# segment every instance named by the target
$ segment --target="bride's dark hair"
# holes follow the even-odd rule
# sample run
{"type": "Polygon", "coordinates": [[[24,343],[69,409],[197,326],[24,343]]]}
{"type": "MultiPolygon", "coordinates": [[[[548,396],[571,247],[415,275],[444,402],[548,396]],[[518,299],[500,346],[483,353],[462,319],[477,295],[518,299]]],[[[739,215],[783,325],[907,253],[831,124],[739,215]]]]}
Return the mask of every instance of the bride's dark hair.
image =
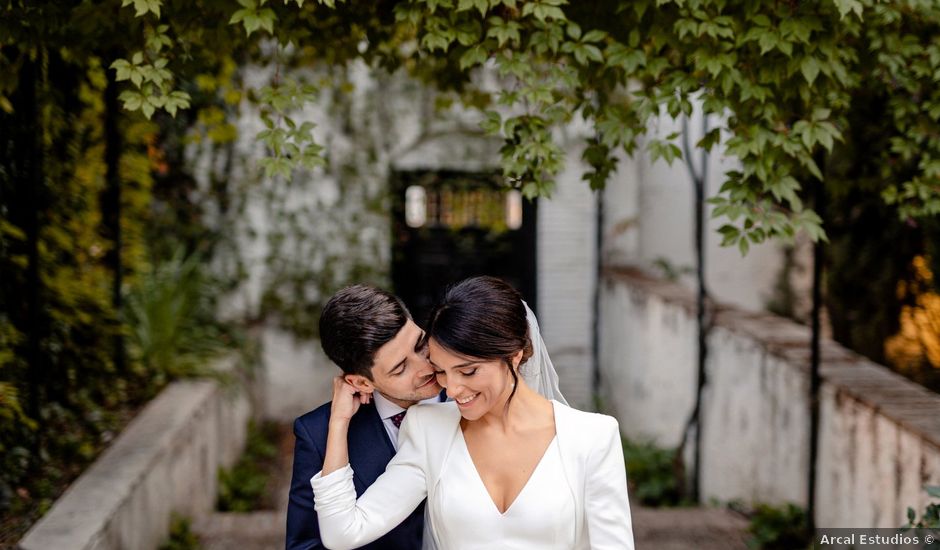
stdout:
{"type": "Polygon", "coordinates": [[[528,332],[526,312],[521,295],[512,286],[500,279],[488,276],[480,276],[464,280],[449,288],[441,301],[432,312],[427,327],[428,338],[433,338],[442,346],[453,352],[470,358],[488,360],[502,360],[508,367],[514,383],[507,405],[514,395],[518,381],[518,373],[512,367],[512,358],[519,350],[523,351],[520,367],[532,356],[533,348],[528,332]]]}

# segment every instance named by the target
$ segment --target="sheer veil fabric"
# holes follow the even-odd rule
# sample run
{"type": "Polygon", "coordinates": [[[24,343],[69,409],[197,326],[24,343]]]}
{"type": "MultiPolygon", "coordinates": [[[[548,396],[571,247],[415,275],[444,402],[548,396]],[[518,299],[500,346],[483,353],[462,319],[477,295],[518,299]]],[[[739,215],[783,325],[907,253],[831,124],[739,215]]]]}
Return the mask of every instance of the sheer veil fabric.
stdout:
{"type": "Polygon", "coordinates": [[[542,337],[536,316],[527,303],[523,301],[526,310],[529,336],[533,347],[533,354],[526,363],[521,366],[520,373],[528,386],[548,399],[557,401],[563,404],[568,405],[559,388],[559,378],[542,337]]]}

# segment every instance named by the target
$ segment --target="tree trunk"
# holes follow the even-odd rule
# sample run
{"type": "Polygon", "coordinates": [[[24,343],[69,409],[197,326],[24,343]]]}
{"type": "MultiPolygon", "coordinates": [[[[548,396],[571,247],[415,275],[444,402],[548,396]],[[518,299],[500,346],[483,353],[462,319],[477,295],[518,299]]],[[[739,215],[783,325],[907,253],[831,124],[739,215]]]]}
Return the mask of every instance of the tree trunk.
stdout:
{"type": "MultiPolygon", "coordinates": [[[[822,298],[822,275],[825,258],[825,244],[821,241],[814,243],[814,254],[812,292],[810,389],[810,442],[808,463],[809,469],[808,474],[807,519],[810,532],[815,529],[815,504],[817,472],[816,466],[819,444],[819,426],[820,416],[819,397],[821,382],[820,371],[821,355],[821,320],[822,298]]],[[[822,182],[817,182],[816,187],[814,201],[815,210],[822,220],[824,228],[826,219],[826,196],[824,187],[822,182]]]]}
{"type": "MultiPolygon", "coordinates": [[[[107,83],[104,95],[104,126],[106,177],[106,189],[102,199],[102,218],[105,236],[112,240],[113,246],[107,259],[113,272],[112,303],[119,327],[123,324],[122,306],[123,265],[122,260],[121,203],[120,159],[121,151],[121,135],[119,129],[120,106],[118,100],[118,87],[113,70],[109,70],[107,83]]],[[[118,330],[115,336],[114,347],[114,364],[118,373],[126,373],[125,348],[122,331],[118,330]]]]}
{"type": "Polygon", "coordinates": [[[44,178],[43,171],[42,128],[38,96],[41,67],[41,59],[25,59],[20,71],[16,100],[17,127],[21,133],[14,147],[17,152],[17,159],[12,160],[22,167],[17,171],[19,204],[23,205],[22,225],[25,235],[27,265],[24,283],[25,313],[26,356],[28,365],[27,380],[28,393],[27,412],[30,417],[40,423],[33,443],[37,452],[41,444],[42,422],[40,411],[44,400],[43,383],[45,372],[44,358],[42,354],[43,322],[39,245],[44,178]]]}

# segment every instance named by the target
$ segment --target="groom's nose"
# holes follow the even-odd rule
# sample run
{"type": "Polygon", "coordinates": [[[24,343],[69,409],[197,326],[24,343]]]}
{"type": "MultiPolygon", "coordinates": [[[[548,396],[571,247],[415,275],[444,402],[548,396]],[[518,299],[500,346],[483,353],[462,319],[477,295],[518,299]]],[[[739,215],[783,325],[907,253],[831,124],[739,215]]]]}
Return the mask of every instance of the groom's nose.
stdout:
{"type": "Polygon", "coordinates": [[[421,366],[420,370],[422,375],[429,373],[433,373],[433,368],[429,360],[429,358],[424,355],[419,353],[415,353],[413,359],[416,364],[421,366]]]}

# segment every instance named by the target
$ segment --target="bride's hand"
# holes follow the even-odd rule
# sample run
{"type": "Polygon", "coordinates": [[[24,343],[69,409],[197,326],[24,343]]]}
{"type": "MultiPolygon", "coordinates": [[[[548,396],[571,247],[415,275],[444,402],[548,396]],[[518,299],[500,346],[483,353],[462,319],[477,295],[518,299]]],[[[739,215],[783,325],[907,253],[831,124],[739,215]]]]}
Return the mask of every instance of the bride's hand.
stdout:
{"type": "Polygon", "coordinates": [[[360,393],[340,375],[333,379],[333,396],[326,449],[321,475],[326,476],[332,472],[342,468],[349,463],[347,437],[350,420],[362,404],[368,403],[371,397],[369,393],[360,393]]]}
{"type": "Polygon", "coordinates": [[[358,410],[361,405],[369,402],[371,398],[371,394],[367,393],[360,393],[341,376],[336,376],[333,380],[333,392],[331,410],[331,421],[349,422],[352,417],[358,410]]]}

